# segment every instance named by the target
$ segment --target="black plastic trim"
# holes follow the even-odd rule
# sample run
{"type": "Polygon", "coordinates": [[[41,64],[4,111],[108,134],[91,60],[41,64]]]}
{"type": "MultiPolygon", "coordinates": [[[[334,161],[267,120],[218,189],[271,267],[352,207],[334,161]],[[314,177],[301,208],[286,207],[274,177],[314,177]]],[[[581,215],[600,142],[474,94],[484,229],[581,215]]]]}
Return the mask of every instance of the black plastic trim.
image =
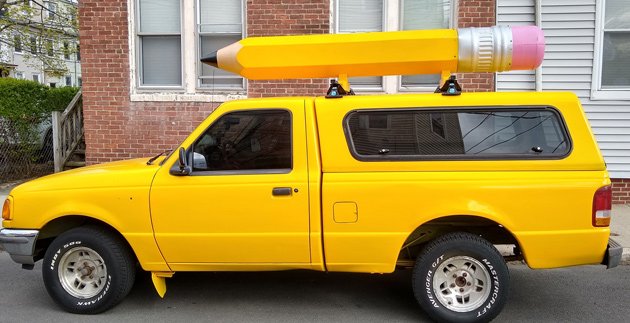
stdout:
{"type": "Polygon", "coordinates": [[[623,250],[622,246],[614,240],[609,238],[609,240],[605,255],[602,264],[607,266],[607,269],[610,269],[616,267],[620,264],[622,256],[623,250]]]}

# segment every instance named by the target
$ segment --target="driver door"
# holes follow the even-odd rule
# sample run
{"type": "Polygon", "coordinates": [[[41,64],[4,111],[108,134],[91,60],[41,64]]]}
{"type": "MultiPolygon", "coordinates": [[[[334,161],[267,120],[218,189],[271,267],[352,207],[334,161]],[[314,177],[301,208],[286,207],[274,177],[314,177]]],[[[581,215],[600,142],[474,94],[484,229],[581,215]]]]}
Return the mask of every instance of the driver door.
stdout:
{"type": "Polygon", "coordinates": [[[171,175],[171,168],[178,167],[177,158],[170,158],[156,175],[151,192],[151,211],[156,240],[164,257],[173,270],[187,270],[196,264],[310,264],[308,188],[307,176],[304,104],[302,100],[283,101],[283,108],[244,109],[216,112],[221,115],[187,147],[187,156],[193,172],[185,176],[171,175]]]}

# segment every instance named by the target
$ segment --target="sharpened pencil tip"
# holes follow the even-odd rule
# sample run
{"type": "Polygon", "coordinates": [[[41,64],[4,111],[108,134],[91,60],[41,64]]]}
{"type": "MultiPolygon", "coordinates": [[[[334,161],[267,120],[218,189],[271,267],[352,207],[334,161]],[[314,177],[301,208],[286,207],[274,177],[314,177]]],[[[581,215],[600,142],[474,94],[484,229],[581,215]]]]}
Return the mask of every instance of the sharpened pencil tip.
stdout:
{"type": "Polygon", "coordinates": [[[201,58],[201,62],[218,68],[217,53],[216,51],[203,58],[201,58]]]}

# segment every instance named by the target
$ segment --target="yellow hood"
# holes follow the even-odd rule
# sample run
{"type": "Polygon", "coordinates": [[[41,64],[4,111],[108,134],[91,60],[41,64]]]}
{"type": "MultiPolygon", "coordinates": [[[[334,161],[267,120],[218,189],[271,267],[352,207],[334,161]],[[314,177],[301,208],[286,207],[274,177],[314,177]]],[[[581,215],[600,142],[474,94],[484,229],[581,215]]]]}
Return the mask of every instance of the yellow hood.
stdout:
{"type": "Polygon", "coordinates": [[[146,164],[148,158],[135,159],[112,162],[84,167],[58,173],[42,177],[25,183],[20,185],[11,191],[10,195],[32,192],[56,190],[70,190],[95,188],[128,187],[135,187],[150,186],[155,172],[160,168],[159,163],[163,158],[158,159],[151,165],[146,164]]]}

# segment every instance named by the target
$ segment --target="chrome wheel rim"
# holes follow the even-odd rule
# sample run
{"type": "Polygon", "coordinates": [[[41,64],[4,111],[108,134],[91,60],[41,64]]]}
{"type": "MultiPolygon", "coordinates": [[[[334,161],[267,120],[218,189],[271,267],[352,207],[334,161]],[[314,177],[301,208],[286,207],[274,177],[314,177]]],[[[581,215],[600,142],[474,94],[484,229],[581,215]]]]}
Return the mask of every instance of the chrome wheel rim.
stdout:
{"type": "Polygon", "coordinates": [[[100,255],[92,249],[85,247],[76,247],[71,249],[63,255],[59,262],[58,273],[59,280],[65,291],[74,297],[82,299],[86,299],[96,296],[102,291],[106,284],[107,278],[107,268],[104,261],[100,255]]]}
{"type": "Polygon", "coordinates": [[[490,294],[491,284],[491,280],[490,275],[486,267],[480,262],[473,258],[465,256],[456,256],[445,260],[437,269],[432,282],[434,294],[439,302],[448,309],[457,312],[470,312],[480,307],[487,299],[490,294]]]}

